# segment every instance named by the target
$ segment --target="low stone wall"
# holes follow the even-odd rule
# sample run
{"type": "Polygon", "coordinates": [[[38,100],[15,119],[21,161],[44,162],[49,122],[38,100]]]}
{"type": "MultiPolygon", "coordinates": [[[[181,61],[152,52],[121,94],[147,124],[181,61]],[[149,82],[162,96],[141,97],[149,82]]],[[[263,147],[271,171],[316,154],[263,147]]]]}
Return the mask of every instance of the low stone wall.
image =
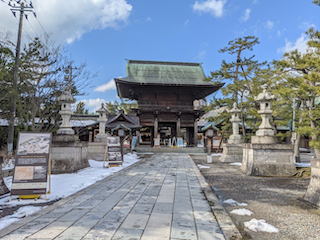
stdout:
{"type": "Polygon", "coordinates": [[[62,173],[71,173],[76,172],[79,170],[90,166],[88,160],[88,146],[86,142],[64,142],[53,142],[51,146],[51,171],[53,174],[62,173]]]}
{"type": "Polygon", "coordinates": [[[223,150],[222,155],[219,159],[219,161],[224,162],[242,162],[243,156],[243,149],[242,144],[234,144],[226,143],[228,144],[223,144],[223,150]]]}
{"type": "Polygon", "coordinates": [[[320,160],[318,159],[312,159],[310,160],[311,166],[311,179],[306,193],[303,199],[311,203],[320,207],[320,160]]]}
{"type": "Polygon", "coordinates": [[[103,161],[104,159],[105,152],[106,148],[106,142],[92,142],[88,143],[88,159],[93,159],[99,161],[103,161]]]}
{"type": "Polygon", "coordinates": [[[284,144],[243,144],[243,158],[242,162],[241,171],[248,175],[261,176],[291,176],[295,174],[296,170],[295,165],[292,154],[292,145],[284,144]]]}

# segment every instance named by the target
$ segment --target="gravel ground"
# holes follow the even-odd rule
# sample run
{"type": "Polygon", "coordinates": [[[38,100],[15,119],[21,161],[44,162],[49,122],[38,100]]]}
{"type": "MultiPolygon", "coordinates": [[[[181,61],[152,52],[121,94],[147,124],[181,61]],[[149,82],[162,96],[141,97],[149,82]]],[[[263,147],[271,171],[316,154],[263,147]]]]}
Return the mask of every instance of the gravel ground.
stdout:
{"type": "Polygon", "coordinates": [[[230,163],[222,163],[217,160],[219,158],[213,159],[213,164],[207,164],[204,156],[192,155],[194,162],[201,165],[210,166],[210,168],[201,168],[200,171],[218,196],[222,204],[241,233],[244,239],[269,240],[303,240],[320,239],[320,210],[300,200],[306,192],[310,179],[309,177],[302,178],[290,177],[254,177],[243,174],[240,170],[240,166],[230,165],[230,163]],[[279,233],[254,232],[244,227],[244,222],[252,220],[252,218],[263,219],[268,223],[279,229],[279,233]],[[234,209],[244,208],[255,213],[250,216],[243,216],[229,213],[234,209]],[[223,203],[223,201],[231,198],[239,202],[245,202],[249,206],[231,206],[223,203]]]}

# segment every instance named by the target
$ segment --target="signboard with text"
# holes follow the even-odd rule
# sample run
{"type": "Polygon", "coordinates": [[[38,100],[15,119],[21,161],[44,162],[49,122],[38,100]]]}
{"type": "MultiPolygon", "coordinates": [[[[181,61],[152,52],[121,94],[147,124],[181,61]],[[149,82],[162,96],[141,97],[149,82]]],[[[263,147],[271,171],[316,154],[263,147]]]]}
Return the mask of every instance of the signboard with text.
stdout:
{"type": "Polygon", "coordinates": [[[11,195],[41,195],[46,194],[47,186],[47,181],[49,161],[51,138],[51,133],[33,133],[29,132],[27,133],[19,133],[19,137],[17,149],[17,153],[15,161],[15,165],[12,183],[11,195]]]}
{"type": "Polygon", "coordinates": [[[108,165],[109,167],[113,165],[117,166],[118,165],[120,164],[121,165],[123,161],[122,151],[121,146],[120,137],[116,136],[109,136],[111,137],[107,137],[107,153],[108,165]]]}

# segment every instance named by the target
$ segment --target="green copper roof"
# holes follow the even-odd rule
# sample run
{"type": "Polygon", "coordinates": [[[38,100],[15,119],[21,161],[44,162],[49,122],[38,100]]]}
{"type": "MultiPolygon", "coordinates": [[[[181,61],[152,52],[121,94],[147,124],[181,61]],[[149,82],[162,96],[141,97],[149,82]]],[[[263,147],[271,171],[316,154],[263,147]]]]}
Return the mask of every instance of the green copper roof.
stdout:
{"type": "Polygon", "coordinates": [[[178,85],[213,85],[209,82],[204,81],[205,77],[201,63],[170,62],[153,61],[149,61],[127,60],[126,71],[127,77],[123,78],[117,78],[117,80],[124,81],[132,83],[147,84],[178,85]]]}

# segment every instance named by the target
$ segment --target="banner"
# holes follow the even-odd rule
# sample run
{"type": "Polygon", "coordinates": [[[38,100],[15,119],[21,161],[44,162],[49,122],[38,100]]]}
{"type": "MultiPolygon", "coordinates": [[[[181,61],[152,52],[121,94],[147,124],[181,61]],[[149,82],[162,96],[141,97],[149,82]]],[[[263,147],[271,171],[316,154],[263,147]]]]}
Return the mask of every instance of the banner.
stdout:
{"type": "Polygon", "coordinates": [[[133,136],[132,143],[132,151],[134,149],[137,142],[138,137],[137,136],[133,136]]]}
{"type": "Polygon", "coordinates": [[[19,133],[19,137],[17,149],[17,153],[15,161],[15,165],[12,184],[11,195],[37,195],[46,194],[47,186],[47,181],[49,160],[51,139],[51,133],[19,133]]]}

